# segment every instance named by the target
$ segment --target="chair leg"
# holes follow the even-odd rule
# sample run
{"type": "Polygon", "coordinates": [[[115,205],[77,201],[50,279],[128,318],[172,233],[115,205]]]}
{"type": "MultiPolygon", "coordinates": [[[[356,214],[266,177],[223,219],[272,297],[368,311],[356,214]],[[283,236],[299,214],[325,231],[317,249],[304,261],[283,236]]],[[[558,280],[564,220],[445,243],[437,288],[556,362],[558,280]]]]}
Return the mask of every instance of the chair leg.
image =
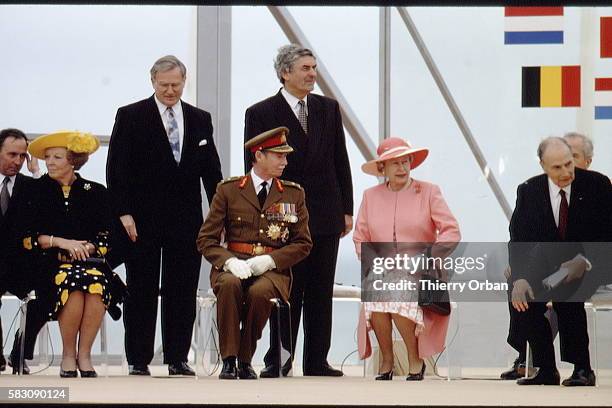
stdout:
{"type": "Polygon", "coordinates": [[[292,376],[292,350],[291,327],[291,319],[290,304],[278,298],[274,298],[270,300],[274,306],[272,312],[275,316],[271,319],[270,330],[275,340],[277,353],[276,360],[276,365],[279,369],[279,377],[282,376],[288,377],[292,376]]]}
{"type": "Polygon", "coordinates": [[[588,325],[587,323],[589,338],[589,344],[592,367],[593,365],[596,376],[596,386],[598,386],[599,379],[598,358],[598,352],[597,323],[597,309],[592,303],[588,302],[585,305],[588,325]]]}
{"type": "Polygon", "coordinates": [[[106,316],[104,316],[101,323],[100,330],[100,348],[102,359],[102,374],[104,377],[108,377],[108,352],[107,335],[106,320],[106,316]]]}
{"type": "Polygon", "coordinates": [[[19,345],[19,358],[17,370],[17,374],[20,376],[23,375],[24,358],[25,344],[25,334],[27,317],[27,313],[29,298],[20,305],[20,325],[19,330],[20,334],[19,345]]]}
{"type": "Polygon", "coordinates": [[[533,370],[533,359],[532,352],[530,348],[529,342],[527,340],[526,345],[526,356],[525,369],[525,373],[524,377],[527,378],[529,377],[529,373],[533,370]]]}

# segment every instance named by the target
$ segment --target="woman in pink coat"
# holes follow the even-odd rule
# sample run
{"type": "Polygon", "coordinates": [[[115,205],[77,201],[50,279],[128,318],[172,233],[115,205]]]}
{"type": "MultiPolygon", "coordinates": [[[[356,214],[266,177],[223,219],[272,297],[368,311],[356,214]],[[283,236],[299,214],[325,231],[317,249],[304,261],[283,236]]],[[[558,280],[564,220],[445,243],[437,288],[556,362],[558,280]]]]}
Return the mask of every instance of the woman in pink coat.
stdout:
{"type": "MultiPolygon", "coordinates": [[[[353,238],[358,256],[361,260],[361,242],[436,243],[458,243],[461,237],[458,224],[448,207],[437,185],[411,178],[411,171],[420,165],[428,155],[428,149],[414,149],[405,141],[399,138],[388,138],[381,143],[377,150],[378,158],[364,164],[361,168],[365,173],[385,178],[384,182],[365,191],[357,219],[353,238]]],[[[423,379],[425,368],[424,358],[443,351],[448,324],[448,317],[421,310],[415,296],[412,301],[398,302],[363,302],[368,329],[374,330],[382,355],[378,380],[391,380],[393,376],[392,322],[394,322],[407,347],[409,363],[408,381],[418,381],[423,379]]],[[[360,339],[362,345],[368,338],[365,329],[360,339]]]]}

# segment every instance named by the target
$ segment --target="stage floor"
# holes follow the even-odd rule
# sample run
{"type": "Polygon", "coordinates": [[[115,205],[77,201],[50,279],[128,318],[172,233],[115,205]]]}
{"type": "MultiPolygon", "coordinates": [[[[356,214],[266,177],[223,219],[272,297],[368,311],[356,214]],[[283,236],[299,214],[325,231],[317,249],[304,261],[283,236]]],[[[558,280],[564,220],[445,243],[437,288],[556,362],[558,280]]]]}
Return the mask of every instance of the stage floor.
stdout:
{"type": "MultiPolygon", "coordinates": [[[[391,382],[381,382],[362,377],[363,368],[359,366],[344,367],[347,376],[340,378],[306,377],[299,375],[291,378],[247,380],[220,380],[216,377],[182,378],[168,377],[166,366],[151,366],[153,377],[131,377],[122,375],[121,367],[114,366],[109,368],[109,376],[92,379],[59,379],[57,367],[52,367],[39,374],[20,377],[3,373],[0,377],[0,387],[69,387],[70,403],[159,404],[269,405],[391,405],[428,406],[445,405],[468,406],[610,406],[612,399],[612,370],[600,370],[599,386],[571,388],[548,386],[518,386],[512,381],[495,380],[503,368],[494,369],[463,368],[463,377],[473,377],[478,379],[448,381],[434,377],[428,377],[422,382],[406,382],[404,377],[397,377],[391,382]]],[[[562,379],[572,373],[562,369],[562,379]]],[[[255,367],[258,372],[261,367],[255,367]]]]}

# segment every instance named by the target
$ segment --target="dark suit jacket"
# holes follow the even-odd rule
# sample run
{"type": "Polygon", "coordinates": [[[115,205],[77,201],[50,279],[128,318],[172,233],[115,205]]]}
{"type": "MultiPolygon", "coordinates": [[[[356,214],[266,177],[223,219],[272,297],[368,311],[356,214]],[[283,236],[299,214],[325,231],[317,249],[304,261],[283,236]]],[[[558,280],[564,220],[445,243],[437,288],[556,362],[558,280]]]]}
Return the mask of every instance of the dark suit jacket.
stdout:
{"type": "MultiPolygon", "coordinates": [[[[510,222],[510,239],[509,249],[513,280],[526,279],[534,286],[539,286],[541,280],[555,270],[563,260],[560,252],[561,246],[549,246],[535,243],[561,243],[551,206],[547,175],[543,174],[526,181],[518,187],[516,206],[510,222]],[[548,258],[544,263],[539,260],[535,263],[531,257],[544,255],[548,258]],[[539,269],[543,264],[548,264],[549,268],[539,269]]],[[[605,273],[609,273],[610,264],[606,265],[605,258],[610,258],[598,250],[589,253],[589,242],[612,242],[612,191],[609,179],[599,173],[576,168],[574,181],[571,186],[567,231],[563,251],[569,259],[579,252],[586,256],[593,265],[593,269],[585,274],[585,278],[600,279],[605,273]]]]}
{"type": "Polygon", "coordinates": [[[129,214],[134,217],[139,234],[146,229],[156,235],[161,231],[172,231],[180,234],[189,231],[195,235],[202,223],[200,178],[210,203],[217,184],[222,178],[219,158],[214,144],[212,123],[210,114],[182,101],[184,121],[184,136],[180,164],[174,161],[168,137],[153,96],[144,100],[122,107],[118,109],[110,141],[107,163],[107,184],[118,216],[129,214]]]}
{"type": "MultiPolygon", "coordinates": [[[[275,95],[248,108],[245,115],[245,142],[263,132],[283,125],[289,129],[288,142],[296,151],[288,155],[288,163],[281,178],[298,183],[304,188],[306,195],[306,204],[310,218],[309,226],[312,235],[328,235],[341,233],[344,229],[344,214],[353,215],[353,194],[350,165],[346,147],[344,131],[338,102],[328,97],[312,94],[308,95],[307,103],[308,109],[308,135],[305,134],[298,120],[280,91],[275,95]]],[[[247,152],[245,152],[245,172],[249,172],[252,166],[247,152]]]]}
{"type": "Polygon", "coordinates": [[[27,212],[32,196],[31,192],[34,180],[30,177],[21,174],[17,174],[8,209],[4,216],[0,215],[0,291],[7,290],[18,296],[23,296],[32,289],[35,281],[29,258],[21,245],[20,238],[27,212]]]}

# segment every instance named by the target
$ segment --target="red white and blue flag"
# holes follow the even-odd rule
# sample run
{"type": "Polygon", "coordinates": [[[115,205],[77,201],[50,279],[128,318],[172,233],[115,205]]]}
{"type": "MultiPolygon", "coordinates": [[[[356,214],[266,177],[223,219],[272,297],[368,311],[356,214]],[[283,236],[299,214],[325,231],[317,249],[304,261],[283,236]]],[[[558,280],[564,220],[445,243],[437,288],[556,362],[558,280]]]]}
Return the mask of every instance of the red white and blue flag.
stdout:
{"type": "Polygon", "coordinates": [[[564,40],[563,21],[564,10],[563,7],[505,7],[504,44],[510,45],[523,44],[563,44],[564,40]]]}
{"type": "Polygon", "coordinates": [[[612,119],[612,78],[595,78],[595,92],[594,96],[595,114],[595,120],[608,119],[612,119]]]}

